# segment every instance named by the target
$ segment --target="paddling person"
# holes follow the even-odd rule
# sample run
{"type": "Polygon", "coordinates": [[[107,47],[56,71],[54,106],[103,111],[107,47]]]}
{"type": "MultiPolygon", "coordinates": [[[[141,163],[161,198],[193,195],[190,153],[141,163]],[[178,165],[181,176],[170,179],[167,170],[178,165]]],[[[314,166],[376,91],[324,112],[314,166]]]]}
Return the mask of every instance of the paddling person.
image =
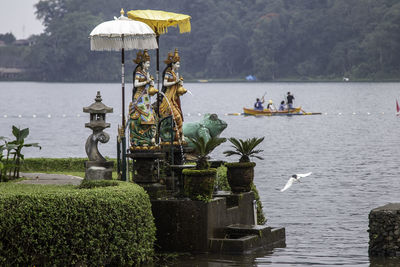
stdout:
{"type": "Polygon", "coordinates": [[[279,107],[279,111],[284,111],[285,109],[285,102],[283,101],[282,100],[279,107]]]}
{"type": "Polygon", "coordinates": [[[293,109],[293,100],[295,99],[293,95],[289,92],[287,92],[287,102],[288,110],[293,109]]]}
{"type": "Polygon", "coordinates": [[[274,105],[272,100],[269,100],[269,102],[267,106],[267,109],[271,111],[276,111],[276,109],[275,105],[274,105]]]}
{"type": "Polygon", "coordinates": [[[254,105],[254,109],[257,110],[262,110],[260,111],[264,110],[263,104],[264,102],[264,97],[262,97],[262,101],[258,98],[257,98],[255,103],[254,105]]]}

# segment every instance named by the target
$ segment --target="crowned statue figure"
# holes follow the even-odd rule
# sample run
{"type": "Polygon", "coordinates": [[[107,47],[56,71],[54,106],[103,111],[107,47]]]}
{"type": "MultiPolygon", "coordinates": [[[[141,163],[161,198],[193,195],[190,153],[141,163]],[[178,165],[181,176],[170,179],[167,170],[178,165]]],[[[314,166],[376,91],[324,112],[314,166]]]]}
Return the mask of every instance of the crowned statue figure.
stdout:
{"type": "Polygon", "coordinates": [[[142,51],[144,52],[139,51],[137,54],[136,59],[133,60],[137,65],[133,73],[133,84],[132,101],[129,106],[129,115],[130,117],[129,122],[130,134],[131,150],[140,149],[148,149],[155,146],[156,126],[156,121],[154,112],[151,103],[151,97],[159,91],[154,88],[154,84],[153,77],[149,75],[150,57],[147,50],[142,51]]]}
{"type": "Polygon", "coordinates": [[[175,131],[174,141],[184,142],[183,129],[183,117],[180,100],[180,97],[188,91],[183,87],[183,78],[179,75],[178,71],[180,67],[180,57],[178,53],[178,49],[175,49],[174,54],[168,53],[168,58],[164,61],[167,65],[163,73],[163,82],[162,91],[165,95],[162,99],[159,110],[161,119],[172,115],[175,125],[174,133],[175,131]]]}

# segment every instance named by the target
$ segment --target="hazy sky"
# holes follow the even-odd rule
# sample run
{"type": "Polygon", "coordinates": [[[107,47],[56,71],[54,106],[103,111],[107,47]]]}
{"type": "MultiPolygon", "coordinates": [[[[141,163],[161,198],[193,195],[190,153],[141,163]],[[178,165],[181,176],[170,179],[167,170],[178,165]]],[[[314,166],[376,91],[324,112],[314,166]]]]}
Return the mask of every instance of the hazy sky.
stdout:
{"type": "Polygon", "coordinates": [[[0,34],[12,32],[17,39],[27,38],[33,34],[38,34],[42,32],[44,28],[40,21],[36,19],[34,5],[40,0],[0,0],[0,34]]]}

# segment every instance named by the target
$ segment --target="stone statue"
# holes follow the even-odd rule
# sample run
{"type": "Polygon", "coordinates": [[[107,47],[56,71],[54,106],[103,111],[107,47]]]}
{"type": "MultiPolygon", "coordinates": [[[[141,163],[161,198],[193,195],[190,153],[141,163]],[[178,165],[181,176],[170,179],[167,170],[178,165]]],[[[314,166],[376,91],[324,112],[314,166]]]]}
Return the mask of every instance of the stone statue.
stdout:
{"type": "Polygon", "coordinates": [[[148,71],[150,66],[150,57],[146,49],[143,52],[139,51],[135,60],[133,60],[137,65],[133,73],[133,84],[132,101],[129,106],[129,115],[130,117],[129,122],[130,134],[131,150],[147,148],[150,147],[155,146],[156,124],[155,115],[151,103],[150,97],[158,92],[154,87],[154,82],[148,71]]]}
{"type": "MultiPolygon", "coordinates": [[[[183,125],[183,117],[180,100],[180,96],[186,93],[187,91],[183,86],[183,78],[179,75],[178,71],[180,67],[180,57],[176,48],[175,50],[175,54],[169,53],[167,59],[164,61],[167,65],[163,73],[163,84],[162,91],[165,95],[162,99],[159,110],[161,119],[172,115],[175,123],[174,134],[174,141],[184,142],[184,138],[182,129],[183,125]]],[[[163,140],[163,135],[160,133],[162,141],[169,141],[171,139],[163,140]]],[[[160,128],[164,129],[163,124],[160,128]]]]}
{"type": "MultiPolygon", "coordinates": [[[[218,137],[221,133],[227,126],[226,122],[218,118],[217,114],[210,114],[206,113],[202,120],[198,122],[186,123],[183,126],[183,132],[185,137],[194,138],[203,137],[206,143],[211,137],[218,137]]],[[[186,140],[191,147],[192,145],[190,139],[186,138],[186,140]]]]}
{"type": "Polygon", "coordinates": [[[90,161],[105,162],[106,160],[100,153],[98,149],[98,144],[99,140],[102,143],[107,143],[111,137],[106,133],[102,131],[101,131],[99,132],[95,132],[89,136],[85,145],[85,150],[88,156],[89,160],[90,161]]]}

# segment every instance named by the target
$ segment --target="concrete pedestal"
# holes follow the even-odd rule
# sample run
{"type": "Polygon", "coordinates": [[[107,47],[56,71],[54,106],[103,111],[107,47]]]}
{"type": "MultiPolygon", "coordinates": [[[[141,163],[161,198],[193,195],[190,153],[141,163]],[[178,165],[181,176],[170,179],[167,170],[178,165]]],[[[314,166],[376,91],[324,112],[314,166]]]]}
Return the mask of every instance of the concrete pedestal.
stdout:
{"type": "Polygon", "coordinates": [[[143,151],[139,152],[134,152],[126,155],[133,159],[133,181],[144,188],[149,195],[151,199],[155,199],[160,198],[166,195],[166,186],[159,183],[158,171],[157,166],[157,159],[164,159],[164,153],[157,151],[143,151]]]}
{"type": "Polygon", "coordinates": [[[85,163],[85,179],[90,180],[111,180],[112,178],[112,172],[114,163],[109,161],[100,162],[96,161],[88,161],[86,162],[85,163]]]}
{"type": "Polygon", "coordinates": [[[193,201],[186,199],[152,200],[152,210],[157,230],[156,237],[157,237],[156,246],[160,251],[202,253],[210,252],[232,254],[244,254],[257,249],[280,247],[285,247],[285,228],[273,228],[265,226],[254,226],[254,212],[253,205],[254,195],[251,191],[247,193],[226,195],[223,197],[214,197],[212,201],[208,203],[201,201],[193,201]]]}

